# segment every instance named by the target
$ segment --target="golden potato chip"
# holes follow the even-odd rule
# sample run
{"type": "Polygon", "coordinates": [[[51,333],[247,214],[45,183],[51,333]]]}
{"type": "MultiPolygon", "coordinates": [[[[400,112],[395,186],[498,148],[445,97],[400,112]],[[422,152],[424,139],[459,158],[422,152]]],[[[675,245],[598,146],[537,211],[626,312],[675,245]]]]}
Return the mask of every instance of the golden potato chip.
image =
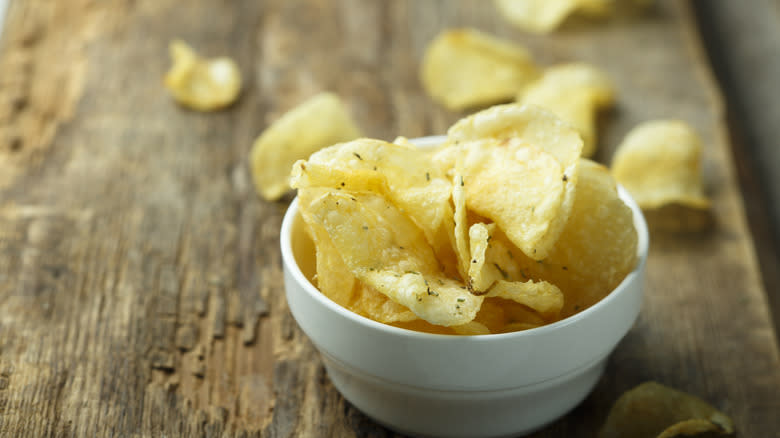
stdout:
{"type": "Polygon", "coordinates": [[[201,111],[212,111],[227,107],[237,99],[241,89],[241,76],[239,68],[231,58],[222,57],[206,60],[198,56],[190,46],[179,40],[175,40],[170,43],[169,49],[173,64],[171,68],[164,77],[164,84],[177,102],[189,108],[201,111]]]}
{"type": "Polygon", "coordinates": [[[492,333],[486,326],[476,321],[471,321],[471,322],[464,324],[450,327],[455,331],[456,334],[463,335],[484,335],[492,333]]]}
{"type": "Polygon", "coordinates": [[[596,151],[596,111],[614,104],[614,92],[613,87],[606,75],[594,66],[582,63],[572,63],[555,66],[546,70],[541,78],[528,86],[518,95],[518,102],[525,104],[533,104],[546,108],[566,122],[570,123],[580,134],[583,140],[582,156],[589,157],[596,151]]]}
{"type": "Polygon", "coordinates": [[[497,298],[485,298],[474,320],[487,328],[492,333],[501,333],[507,323],[507,319],[504,308],[501,304],[503,302],[511,302],[497,298]]]}
{"type": "Polygon", "coordinates": [[[474,223],[470,228],[468,233],[469,239],[470,256],[471,260],[468,267],[468,282],[470,289],[474,292],[482,292],[486,291],[497,281],[502,279],[507,280],[508,276],[507,272],[497,263],[492,263],[488,261],[486,255],[492,234],[495,228],[495,224],[474,223]]]}
{"type": "Polygon", "coordinates": [[[514,244],[530,257],[537,260],[543,259],[557,240],[568,218],[574,200],[578,162],[582,147],[582,140],[576,131],[547,110],[527,105],[510,104],[496,106],[462,119],[448,130],[448,140],[462,148],[462,174],[466,180],[466,195],[468,208],[496,222],[514,244]]]}
{"type": "Polygon", "coordinates": [[[562,24],[565,19],[574,12],[582,12],[588,15],[600,16],[606,14],[610,9],[614,0],[494,0],[499,12],[511,23],[524,30],[536,33],[546,33],[550,32],[562,24]]]}
{"type": "Polygon", "coordinates": [[[360,281],[414,312],[417,316],[433,324],[452,326],[465,324],[473,320],[484,298],[472,295],[462,283],[444,276],[439,269],[439,264],[422,231],[400,210],[382,196],[370,194],[350,194],[331,191],[312,202],[308,208],[315,221],[324,227],[349,269],[360,281]]]}
{"type": "Polygon", "coordinates": [[[621,437],[644,438],[671,438],[677,436],[688,436],[706,432],[712,432],[722,434],[732,434],[734,430],[733,422],[728,416],[702,400],[691,395],[654,382],[646,382],[624,393],[614,404],[599,434],[599,438],[617,438],[621,437]]]}
{"type": "Polygon", "coordinates": [[[451,245],[444,221],[453,215],[449,200],[451,196],[451,184],[441,170],[433,164],[429,155],[417,148],[368,139],[359,139],[350,142],[336,145],[323,149],[311,155],[307,161],[299,161],[293,166],[291,184],[293,188],[324,187],[347,191],[367,191],[387,195],[391,201],[405,211],[424,232],[427,240],[439,254],[451,252],[451,245]]]}
{"type": "Polygon", "coordinates": [[[391,300],[385,295],[364,284],[358,282],[354,298],[346,307],[356,313],[379,322],[388,324],[399,322],[410,322],[418,319],[416,315],[407,308],[391,300]]]}
{"type": "Polygon", "coordinates": [[[429,95],[449,109],[457,110],[511,100],[521,88],[537,77],[538,73],[530,55],[524,48],[471,29],[457,29],[444,32],[437,36],[428,47],[422,60],[421,77],[423,85],[429,95]]]}
{"type": "Polygon", "coordinates": [[[487,293],[486,297],[496,297],[514,301],[524,305],[536,311],[545,318],[554,318],[558,316],[564,304],[564,296],[560,289],[556,286],[545,281],[537,282],[530,280],[525,282],[498,280],[487,293]]]}
{"type": "Polygon", "coordinates": [[[322,293],[336,303],[347,308],[353,299],[356,279],[343,261],[339,252],[330,239],[326,231],[311,215],[308,207],[313,200],[325,193],[321,190],[308,190],[299,192],[298,200],[302,218],[306,225],[306,229],[315,246],[316,274],[315,280],[318,288],[322,293]]]}
{"type": "Polygon", "coordinates": [[[558,242],[542,262],[521,262],[528,274],[534,278],[542,278],[558,286],[565,294],[565,304],[562,316],[569,316],[594,304],[614,289],[636,266],[638,236],[633,223],[633,214],[630,208],[619,198],[614,180],[604,166],[583,158],[580,164],[580,175],[573,209],[558,242]]]}
{"type": "Polygon", "coordinates": [[[311,154],[323,148],[337,143],[354,139],[360,136],[359,131],[340,99],[332,93],[320,93],[285,114],[268,127],[255,141],[250,153],[250,161],[253,179],[258,192],[265,200],[276,200],[289,190],[290,169],[297,160],[306,158],[311,154]]]}
{"type": "Polygon", "coordinates": [[[452,199],[454,207],[454,215],[453,213],[455,251],[458,262],[458,267],[461,278],[467,278],[470,268],[470,256],[467,213],[465,189],[463,176],[455,173],[452,189],[452,199]]]}
{"type": "Polygon", "coordinates": [[[710,202],[704,194],[700,163],[701,159],[701,140],[693,129],[684,122],[676,120],[657,120],[643,123],[634,128],[626,137],[615,153],[612,164],[612,173],[616,180],[628,190],[642,209],[652,209],[673,203],[695,208],[709,208],[710,202]]]}

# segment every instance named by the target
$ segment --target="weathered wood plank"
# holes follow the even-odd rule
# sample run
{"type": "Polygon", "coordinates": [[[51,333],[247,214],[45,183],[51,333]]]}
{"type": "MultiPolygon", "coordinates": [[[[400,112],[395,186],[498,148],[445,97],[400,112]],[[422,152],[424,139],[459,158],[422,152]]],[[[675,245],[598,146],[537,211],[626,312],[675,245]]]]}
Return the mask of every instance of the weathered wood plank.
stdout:
{"type": "Polygon", "coordinates": [[[550,37],[531,37],[513,30],[483,1],[343,0],[191,2],[185,7],[172,0],[40,2],[12,1],[0,60],[0,436],[393,436],[348,405],[331,386],[311,345],[296,326],[284,303],[277,235],[287,200],[268,204],[253,196],[245,160],[253,138],[275,117],[318,90],[330,89],[345,98],[366,134],[385,139],[441,133],[460,116],[437,107],[422,91],[416,73],[426,43],[444,27],[471,25],[527,44],[543,64],[581,59],[602,65],[615,80],[619,94],[618,109],[604,118],[600,159],[607,162],[616,144],[634,123],[651,118],[676,117],[689,121],[703,133],[708,187],[714,201],[714,226],[697,234],[653,230],[645,306],[640,320],[610,360],[607,375],[580,408],[534,436],[592,436],[620,391],[651,378],[699,394],[733,415],[742,436],[773,436],[778,428],[780,369],[777,346],[730,156],[720,101],[686,5],[667,0],[644,16],[618,18],[598,26],[573,25],[550,37]],[[179,109],[160,87],[167,65],[166,44],[178,36],[209,55],[225,54],[236,58],[248,82],[244,95],[232,109],[211,115],[179,109]]]}

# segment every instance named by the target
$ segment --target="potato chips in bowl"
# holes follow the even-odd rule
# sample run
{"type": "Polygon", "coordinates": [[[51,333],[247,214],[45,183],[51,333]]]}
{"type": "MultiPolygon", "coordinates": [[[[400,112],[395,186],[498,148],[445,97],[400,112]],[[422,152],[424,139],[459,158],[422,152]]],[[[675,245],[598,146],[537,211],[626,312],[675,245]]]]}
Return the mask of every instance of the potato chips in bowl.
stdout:
{"type": "Polygon", "coordinates": [[[485,110],[454,125],[447,137],[393,143],[364,139],[327,148],[294,165],[292,181],[300,193],[285,216],[281,239],[287,297],[294,318],[320,351],[333,383],[354,405],[379,421],[403,432],[435,436],[496,436],[528,432],[562,415],[585,397],[602,373],[607,355],[627,332],[638,314],[648,234],[640,211],[624,190],[618,189],[603,166],[579,158],[582,142],[574,131],[549,113],[534,107],[509,105],[485,110]]]}

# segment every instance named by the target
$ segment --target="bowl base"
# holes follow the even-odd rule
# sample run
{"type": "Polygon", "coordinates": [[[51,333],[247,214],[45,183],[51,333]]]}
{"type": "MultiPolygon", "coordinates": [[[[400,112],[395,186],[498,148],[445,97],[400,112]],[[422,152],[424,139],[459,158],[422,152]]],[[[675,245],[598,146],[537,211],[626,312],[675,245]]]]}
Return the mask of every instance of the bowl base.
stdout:
{"type": "Polygon", "coordinates": [[[536,384],[508,390],[494,391],[444,391],[413,387],[385,381],[372,376],[366,376],[323,354],[323,359],[329,376],[334,385],[345,398],[362,412],[384,426],[407,435],[422,437],[505,437],[529,434],[547,425],[564,415],[576,406],[588,395],[604,372],[606,359],[599,361],[560,377],[536,384]]]}

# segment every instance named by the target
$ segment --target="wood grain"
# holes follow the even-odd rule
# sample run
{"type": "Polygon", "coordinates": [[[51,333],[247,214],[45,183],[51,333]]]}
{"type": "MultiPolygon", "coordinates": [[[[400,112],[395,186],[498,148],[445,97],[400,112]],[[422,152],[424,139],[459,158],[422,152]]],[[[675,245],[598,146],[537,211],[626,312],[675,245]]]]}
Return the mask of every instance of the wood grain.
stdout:
{"type": "Polygon", "coordinates": [[[326,0],[212,1],[134,0],[49,2],[13,0],[0,49],[0,436],[38,437],[43,436],[394,436],[346,403],[329,382],[317,355],[290,315],[284,299],[278,244],[279,224],[289,198],[275,204],[258,200],[251,187],[246,159],[252,140],[268,123],[305,98],[323,89],[342,95],[367,135],[386,139],[443,133],[461,114],[446,112],[423,94],[416,73],[426,43],[444,27],[473,26],[526,44],[542,64],[579,60],[594,62],[608,71],[618,87],[619,107],[604,117],[599,159],[606,162],[622,136],[637,122],[653,118],[683,118],[703,134],[708,190],[714,201],[712,227],[692,233],[653,229],[645,303],[640,319],[610,360],[607,373],[587,400],[570,414],[533,436],[592,437],[619,393],[649,378],[699,395],[733,416],[741,437],[778,436],[780,365],[776,341],[730,153],[721,100],[685,3],[665,1],[641,16],[629,15],[598,23],[573,22],[555,36],[531,38],[508,26],[486,2],[446,0],[326,0]],[[247,81],[243,96],[231,110],[201,115],[177,107],[162,89],[161,78],[168,66],[166,43],[180,37],[207,55],[229,55],[237,60],[247,81]]]}

